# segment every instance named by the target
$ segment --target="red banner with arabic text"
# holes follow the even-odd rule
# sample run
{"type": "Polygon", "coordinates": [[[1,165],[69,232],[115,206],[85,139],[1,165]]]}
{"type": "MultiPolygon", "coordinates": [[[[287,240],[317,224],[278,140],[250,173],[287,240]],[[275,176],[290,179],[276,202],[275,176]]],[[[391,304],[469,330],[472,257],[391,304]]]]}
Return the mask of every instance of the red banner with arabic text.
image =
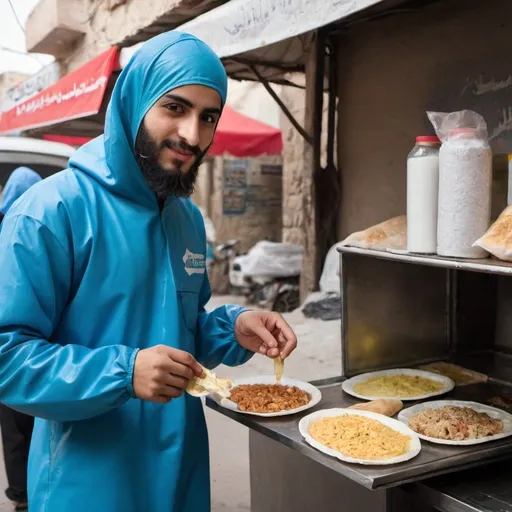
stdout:
{"type": "Polygon", "coordinates": [[[0,118],[0,133],[7,133],[36,128],[50,125],[95,114],[99,112],[106,88],[113,71],[118,64],[118,51],[117,47],[112,47],[75,71],[65,76],[57,82],[26,101],[3,113],[0,118]]]}

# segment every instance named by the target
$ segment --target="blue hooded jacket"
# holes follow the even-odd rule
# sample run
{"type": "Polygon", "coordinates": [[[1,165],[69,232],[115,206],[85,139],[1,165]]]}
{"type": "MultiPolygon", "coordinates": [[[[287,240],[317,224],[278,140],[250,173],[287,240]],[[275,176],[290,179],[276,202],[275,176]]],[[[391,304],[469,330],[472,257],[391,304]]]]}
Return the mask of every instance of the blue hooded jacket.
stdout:
{"type": "Polygon", "coordinates": [[[202,215],[189,199],[169,197],[161,212],[156,199],[136,164],[133,147],[142,118],[159,97],[173,89],[188,84],[200,84],[216,89],[225,101],[227,78],[221,62],[205,44],[186,33],[168,32],[146,42],[118,78],[107,113],[105,134],[80,148],[70,160],[69,169],[50,177],[28,191],[6,215],[0,238],[0,401],[15,409],[37,417],[30,452],[28,486],[30,512],[206,512],[210,510],[208,437],[201,401],[186,394],[164,405],[135,399],[132,384],[133,371],[137,350],[163,344],[191,352],[202,365],[212,368],[220,364],[239,365],[251,357],[236,341],[232,327],[242,308],[228,305],[207,313],[204,308],[211,295],[205,267],[206,239],[202,215]]]}
{"type": "Polygon", "coordinates": [[[3,191],[2,200],[0,207],[0,211],[5,215],[15,201],[33,185],[43,179],[34,171],[26,167],[18,167],[12,172],[7,181],[3,191]]]}

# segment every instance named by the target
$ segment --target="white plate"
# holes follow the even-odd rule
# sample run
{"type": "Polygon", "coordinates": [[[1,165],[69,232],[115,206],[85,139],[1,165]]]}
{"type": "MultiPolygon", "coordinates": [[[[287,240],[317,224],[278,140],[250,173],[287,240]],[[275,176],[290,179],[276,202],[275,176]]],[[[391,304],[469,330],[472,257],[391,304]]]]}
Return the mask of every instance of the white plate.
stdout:
{"type": "Polygon", "coordinates": [[[385,398],[396,398],[405,401],[413,401],[422,400],[427,398],[444,394],[452,390],[455,384],[451,379],[442,375],[436,373],[413,369],[390,369],[362,374],[343,381],[342,386],[343,391],[353,396],[363,400],[375,400],[385,398]],[[413,397],[389,396],[379,396],[361,395],[354,390],[354,386],[372,377],[385,376],[395,376],[397,375],[418,376],[443,383],[444,387],[439,391],[413,397]]]}
{"type": "Polygon", "coordinates": [[[421,444],[418,435],[406,425],[394,419],[375,413],[369,411],[337,408],[315,411],[301,419],[299,423],[299,430],[306,442],[318,450],[329,455],[337,458],[345,462],[367,465],[387,465],[400,463],[411,459],[418,455],[421,449],[421,444]],[[309,428],[311,423],[321,418],[328,417],[339,416],[344,414],[361,416],[376,420],[398,432],[411,438],[409,449],[405,454],[387,459],[383,460],[375,460],[359,459],[346,456],[340,452],[329,447],[315,440],[309,433],[309,428]]]}
{"type": "MultiPolygon", "coordinates": [[[[239,410],[237,404],[228,399],[217,396],[210,395],[211,398],[225,408],[242,414],[246,414],[264,417],[274,417],[290,415],[312,408],[320,402],[322,396],[320,390],[309,383],[282,376],[281,384],[289,386],[294,386],[307,392],[311,395],[311,400],[308,404],[298,408],[290,410],[286,410],[274,413],[259,413],[248,411],[243,411],[239,410]]],[[[244,378],[234,379],[232,389],[240,385],[255,384],[275,384],[276,380],[274,375],[261,375],[244,378]]]]}
{"type": "Polygon", "coordinates": [[[408,426],[410,417],[425,410],[439,408],[446,406],[467,407],[471,408],[477,412],[488,414],[491,418],[502,420],[504,429],[503,433],[478,439],[457,441],[441,439],[429,437],[419,434],[417,434],[419,438],[433,443],[458,446],[463,446],[479,444],[504,438],[512,435],[512,415],[496,408],[470,401],[450,400],[440,400],[419,404],[403,410],[398,414],[398,419],[408,426]]]}

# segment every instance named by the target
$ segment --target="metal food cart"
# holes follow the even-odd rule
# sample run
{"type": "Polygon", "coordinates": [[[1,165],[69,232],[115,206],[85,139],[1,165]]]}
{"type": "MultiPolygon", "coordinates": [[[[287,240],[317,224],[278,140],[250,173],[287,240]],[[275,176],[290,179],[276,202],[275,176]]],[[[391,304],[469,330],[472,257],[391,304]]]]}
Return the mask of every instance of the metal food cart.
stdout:
{"type": "MultiPolygon", "coordinates": [[[[246,18],[230,31],[238,3],[229,2],[217,10],[224,44],[218,45],[229,69],[267,69],[291,71],[291,56],[296,56],[294,71],[305,68],[306,98],[304,126],[308,136],[302,155],[302,187],[309,195],[304,203],[305,254],[314,261],[318,239],[307,230],[327,231],[332,222],[332,205],[327,196],[332,187],[331,177],[320,164],[322,124],[327,124],[327,157],[335,151],[341,193],[337,222],[337,240],[405,212],[405,161],[416,136],[432,132],[425,115],[426,110],[452,111],[468,108],[479,112],[487,121],[493,152],[503,156],[512,153],[512,73],[506,51],[511,44],[512,1],[500,0],[491,2],[446,0],[332,0],[324,9],[319,0],[301,0],[282,2],[246,1],[246,18]],[[322,122],[323,70],[328,60],[330,99],[337,98],[337,121],[322,122]],[[235,51],[235,37],[244,43],[242,58],[229,58],[235,51]],[[322,52],[322,37],[329,41],[329,60],[322,52]],[[309,50],[296,53],[290,49],[301,45],[309,50]]],[[[512,316],[507,314],[512,301],[512,265],[492,260],[458,260],[382,252],[345,247],[340,250],[342,318],[340,376],[315,383],[324,397],[316,409],[348,406],[358,402],[340,389],[343,379],[368,371],[396,367],[416,367],[431,361],[447,361],[487,375],[488,382],[457,387],[445,397],[488,403],[491,398],[512,396],[512,316]]],[[[512,512],[512,463],[512,438],[466,447],[451,447],[423,442],[420,456],[399,465],[369,467],[346,464],[315,450],[302,439],[297,426],[304,413],[272,419],[237,414],[207,400],[207,406],[250,428],[251,512],[357,512],[454,511],[512,512]]],[[[205,15],[202,34],[207,38],[210,25],[205,15]]],[[[505,206],[493,196],[493,205],[497,213],[505,206]]],[[[190,28],[200,30],[200,18],[190,28]]]]}
{"type": "MultiPolygon", "coordinates": [[[[340,252],[341,299],[343,308],[341,375],[337,378],[315,383],[322,391],[322,402],[313,410],[348,406],[361,402],[341,390],[342,380],[367,371],[396,367],[415,367],[433,361],[447,361],[487,375],[487,382],[459,386],[442,398],[469,400],[487,404],[491,398],[501,397],[504,403],[512,398],[512,357],[507,352],[507,326],[496,313],[498,308],[507,306],[512,265],[492,260],[457,260],[342,247],[340,252]]],[[[252,511],[293,512],[323,510],[404,512],[411,510],[504,512],[512,509],[512,463],[505,460],[512,456],[512,437],[462,448],[422,442],[421,454],[408,462],[387,466],[366,466],[343,463],[314,449],[303,441],[298,429],[298,421],[312,410],[295,415],[269,419],[233,413],[208,400],[208,406],[250,428],[252,511]]],[[[412,406],[417,402],[405,402],[404,407],[412,406]]]]}

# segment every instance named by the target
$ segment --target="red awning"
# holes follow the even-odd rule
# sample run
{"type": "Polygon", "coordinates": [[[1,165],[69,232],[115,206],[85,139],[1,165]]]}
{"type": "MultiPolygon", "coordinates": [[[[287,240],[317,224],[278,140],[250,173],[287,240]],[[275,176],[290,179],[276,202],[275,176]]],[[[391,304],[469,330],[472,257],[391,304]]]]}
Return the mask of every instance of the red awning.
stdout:
{"type": "Polygon", "coordinates": [[[281,153],[283,146],[282,135],[280,130],[243,115],[226,106],[224,109],[217,128],[213,143],[208,154],[216,156],[227,154],[240,158],[249,157],[256,157],[265,154],[272,155],[281,153]]]}
{"type": "Polygon", "coordinates": [[[80,68],[65,76],[55,84],[47,88],[28,100],[3,113],[0,118],[0,134],[14,132],[47,126],[62,122],[97,114],[99,112],[109,79],[118,63],[118,48],[112,47],[80,68]]]}
{"type": "Polygon", "coordinates": [[[69,145],[78,147],[83,145],[87,143],[93,139],[90,137],[70,136],[54,134],[44,134],[42,138],[45,140],[55,142],[63,143],[69,145]]]}

